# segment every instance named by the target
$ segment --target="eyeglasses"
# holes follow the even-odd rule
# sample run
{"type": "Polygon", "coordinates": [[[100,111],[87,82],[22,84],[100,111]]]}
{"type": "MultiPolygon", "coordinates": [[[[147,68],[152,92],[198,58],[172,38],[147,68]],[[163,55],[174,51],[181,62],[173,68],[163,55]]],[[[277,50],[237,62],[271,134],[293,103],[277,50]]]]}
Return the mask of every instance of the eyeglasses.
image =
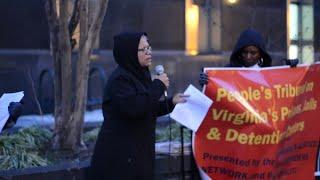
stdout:
{"type": "Polygon", "coordinates": [[[152,52],[152,47],[150,46],[146,46],[146,47],[138,49],[138,51],[143,51],[147,56],[147,54],[151,54],[152,52]]]}

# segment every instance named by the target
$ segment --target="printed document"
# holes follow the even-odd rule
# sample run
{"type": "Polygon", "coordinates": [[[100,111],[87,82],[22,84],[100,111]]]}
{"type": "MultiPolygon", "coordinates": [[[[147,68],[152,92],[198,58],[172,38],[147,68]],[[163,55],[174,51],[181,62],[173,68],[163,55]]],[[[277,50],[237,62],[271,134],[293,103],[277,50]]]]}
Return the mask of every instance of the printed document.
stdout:
{"type": "Polygon", "coordinates": [[[180,103],[176,105],[173,111],[170,115],[171,118],[190,129],[196,132],[199,127],[204,119],[212,103],[213,103],[212,100],[205,95],[192,85],[190,84],[183,94],[191,96],[187,98],[187,103],[180,103]]]}

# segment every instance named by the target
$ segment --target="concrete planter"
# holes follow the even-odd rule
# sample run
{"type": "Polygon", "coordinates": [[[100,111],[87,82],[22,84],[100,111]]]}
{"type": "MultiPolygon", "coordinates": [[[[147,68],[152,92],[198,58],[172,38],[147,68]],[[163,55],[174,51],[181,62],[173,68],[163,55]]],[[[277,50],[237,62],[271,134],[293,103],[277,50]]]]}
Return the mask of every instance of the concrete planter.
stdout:
{"type": "MultiPolygon", "coordinates": [[[[0,179],[17,180],[65,180],[63,179],[70,180],[68,179],[77,180],[84,180],[86,176],[90,162],[90,160],[86,160],[81,162],[63,163],[57,164],[52,166],[31,168],[23,169],[16,169],[4,171],[0,171],[0,179]]],[[[155,172],[155,179],[198,179],[197,171],[193,162],[192,158],[188,155],[184,156],[184,161],[182,161],[181,156],[169,156],[163,155],[156,157],[155,172]],[[184,170],[182,172],[182,162],[184,162],[183,166],[184,170]],[[183,174],[185,178],[182,178],[183,174]]]]}

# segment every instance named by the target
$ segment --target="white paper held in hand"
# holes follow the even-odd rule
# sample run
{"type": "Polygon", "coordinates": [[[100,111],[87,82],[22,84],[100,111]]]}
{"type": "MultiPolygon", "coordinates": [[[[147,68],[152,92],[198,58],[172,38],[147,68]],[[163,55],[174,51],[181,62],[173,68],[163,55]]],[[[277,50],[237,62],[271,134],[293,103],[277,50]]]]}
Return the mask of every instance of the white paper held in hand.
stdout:
{"type": "Polygon", "coordinates": [[[192,85],[190,84],[186,90],[185,90],[184,94],[189,95],[191,96],[188,98],[186,103],[181,103],[176,105],[173,111],[170,115],[171,118],[190,129],[196,132],[204,119],[212,103],[213,103],[212,100],[205,95],[192,85]]]}

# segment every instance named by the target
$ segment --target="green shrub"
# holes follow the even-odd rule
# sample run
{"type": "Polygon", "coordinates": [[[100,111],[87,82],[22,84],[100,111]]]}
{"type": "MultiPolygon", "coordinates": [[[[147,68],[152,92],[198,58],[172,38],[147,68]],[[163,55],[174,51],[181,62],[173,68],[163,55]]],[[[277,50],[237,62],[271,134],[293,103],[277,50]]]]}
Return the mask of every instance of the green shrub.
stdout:
{"type": "Polygon", "coordinates": [[[100,130],[100,128],[96,128],[92,130],[84,133],[82,136],[82,140],[87,144],[93,142],[95,142],[97,138],[98,134],[100,130]]]}
{"type": "MultiPolygon", "coordinates": [[[[160,142],[169,141],[170,139],[170,126],[168,125],[162,128],[159,128],[159,126],[156,130],[156,142],[160,142]]],[[[180,141],[181,136],[180,129],[181,126],[178,123],[174,122],[171,125],[171,141],[180,141]]],[[[189,142],[191,141],[191,137],[190,130],[189,130],[185,128],[184,127],[183,132],[184,142],[189,142]]]]}
{"type": "Polygon", "coordinates": [[[15,168],[22,168],[42,166],[46,166],[51,163],[45,158],[41,156],[40,152],[42,152],[45,147],[50,141],[52,137],[52,132],[45,128],[37,127],[29,127],[31,128],[20,129],[17,133],[11,134],[7,134],[5,133],[0,136],[0,170],[5,170],[15,168]]]}

